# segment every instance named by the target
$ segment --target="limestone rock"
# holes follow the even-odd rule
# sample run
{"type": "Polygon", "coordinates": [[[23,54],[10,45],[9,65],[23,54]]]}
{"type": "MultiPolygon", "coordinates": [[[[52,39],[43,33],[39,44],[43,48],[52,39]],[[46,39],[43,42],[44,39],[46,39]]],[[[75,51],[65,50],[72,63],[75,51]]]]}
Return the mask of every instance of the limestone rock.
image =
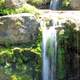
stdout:
{"type": "Polygon", "coordinates": [[[71,7],[76,10],[80,10],[80,0],[71,0],[71,7]]]}
{"type": "Polygon", "coordinates": [[[27,2],[24,0],[5,0],[5,6],[8,8],[13,8],[20,7],[27,2]]]}
{"type": "Polygon", "coordinates": [[[39,24],[34,15],[25,13],[21,14],[18,14],[14,15],[4,16],[0,17],[0,44],[10,43],[14,44],[15,43],[26,43],[34,41],[37,37],[38,30],[39,26],[39,24]]]}

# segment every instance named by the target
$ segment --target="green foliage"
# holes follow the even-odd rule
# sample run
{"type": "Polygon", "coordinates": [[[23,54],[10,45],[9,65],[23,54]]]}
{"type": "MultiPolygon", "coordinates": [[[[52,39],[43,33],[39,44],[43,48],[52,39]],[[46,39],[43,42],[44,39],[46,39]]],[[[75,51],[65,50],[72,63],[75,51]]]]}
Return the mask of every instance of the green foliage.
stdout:
{"type": "Polygon", "coordinates": [[[64,68],[65,64],[65,56],[64,49],[60,47],[59,49],[58,47],[58,51],[57,62],[58,66],[57,64],[57,76],[59,80],[64,80],[65,74],[65,66],[64,68]]]}
{"type": "Polygon", "coordinates": [[[0,6],[3,6],[5,1],[6,0],[0,0],[0,6]]]}
{"type": "Polygon", "coordinates": [[[62,2],[61,9],[66,10],[71,10],[70,3],[71,0],[63,0],[62,2]]]}
{"type": "Polygon", "coordinates": [[[31,51],[26,48],[22,49],[23,48],[13,48],[9,49],[5,48],[4,49],[0,49],[0,69],[2,66],[5,71],[5,74],[7,74],[12,77],[11,78],[10,80],[23,80],[24,79],[25,80],[25,78],[29,80],[31,80],[33,76],[34,77],[36,78],[40,76],[38,74],[40,73],[41,65],[41,59],[40,55],[35,53],[31,51]],[[14,75],[16,76],[11,76],[14,75]]]}
{"type": "Polygon", "coordinates": [[[14,14],[23,13],[27,13],[38,14],[39,12],[39,10],[35,8],[35,7],[28,4],[27,4],[23,5],[23,6],[19,8],[14,8],[16,9],[12,8],[8,8],[2,7],[0,9],[0,14],[5,15],[14,14]]]}
{"type": "Polygon", "coordinates": [[[10,80],[32,80],[30,76],[22,75],[11,75],[11,76],[10,80]]]}
{"type": "Polygon", "coordinates": [[[69,76],[66,75],[71,75],[72,76],[73,75],[75,71],[75,67],[72,67],[76,64],[74,64],[74,60],[76,55],[76,51],[79,50],[80,46],[76,44],[79,44],[80,40],[79,34],[80,36],[80,30],[78,31],[75,29],[79,26],[75,26],[77,25],[69,20],[68,20],[62,25],[62,29],[59,30],[57,34],[58,36],[58,40],[57,38],[58,42],[58,54],[57,59],[58,59],[57,63],[57,67],[58,71],[57,69],[57,75],[59,80],[64,80],[65,78],[63,77],[67,77],[67,80],[68,80],[69,76]]]}

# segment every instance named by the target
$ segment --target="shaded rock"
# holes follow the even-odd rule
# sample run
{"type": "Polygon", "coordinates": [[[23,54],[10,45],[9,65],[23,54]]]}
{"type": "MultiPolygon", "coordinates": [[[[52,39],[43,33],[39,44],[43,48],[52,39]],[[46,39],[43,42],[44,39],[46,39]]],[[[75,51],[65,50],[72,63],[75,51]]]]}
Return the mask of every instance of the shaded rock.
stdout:
{"type": "Polygon", "coordinates": [[[35,17],[33,16],[35,15],[25,13],[23,14],[18,14],[14,15],[4,16],[0,17],[0,44],[10,43],[14,43],[12,44],[17,43],[25,43],[34,41],[37,37],[38,30],[39,24],[35,17]]]}

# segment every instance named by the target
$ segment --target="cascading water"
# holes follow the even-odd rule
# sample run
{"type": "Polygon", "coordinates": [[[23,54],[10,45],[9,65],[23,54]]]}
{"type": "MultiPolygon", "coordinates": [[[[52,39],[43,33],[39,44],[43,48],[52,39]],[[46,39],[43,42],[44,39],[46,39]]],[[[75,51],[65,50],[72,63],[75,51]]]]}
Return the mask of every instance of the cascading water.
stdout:
{"type": "Polygon", "coordinates": [[[50,9],[55,10],[57,10],[59,7],[59,1],[61,0],[51,0],[50,5],[50,9]]]}
{"type": "MultiPolygon", "coordinates": [[[[49,28],[44,29],[43,32],[43,80],[56,80],[56,62],[57,50],[57,46],[56,33],[56,28],[55,30],[56,25],[54,24],[52,24],[54,25],[49,28]]],[[[55,23],[56,23],[56,22],[55,21],[55,23]]]]}

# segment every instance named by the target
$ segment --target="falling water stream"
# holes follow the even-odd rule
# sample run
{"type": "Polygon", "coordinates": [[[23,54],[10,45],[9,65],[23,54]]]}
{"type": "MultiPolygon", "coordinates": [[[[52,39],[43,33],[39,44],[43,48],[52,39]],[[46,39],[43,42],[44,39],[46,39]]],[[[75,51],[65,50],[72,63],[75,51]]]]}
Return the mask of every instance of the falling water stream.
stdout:
{"type": "Polygon", "coordinates": [[[55,10],[57,10],[59,8],[59,4],[60,0],[51,0],[50,5],[50,9],[55,10]]]}
{"type": "Polygon", "coordinates": [[[56,35],[56,31],[55,26],[56,28],[56,22],[54,22],[53,26],[52,26],[49,28],[44,29],[43,32],[43,80],[56,80],[56,63],[57,49],[57,42],[56,35]]]}
{"type": "MultiPolygon", "coordinates": [[[[43,32],[43,80],[56,80],[56,63],[57,49],[57,41],[56,32],[56,28],[55,30],[57,22],[53,20],[53,25],[49,28],[44,29],[43,32]]],[[[50,7],[50,9],[56,10],[58,8],[59,0],[51,0],[50,7]]]]}

